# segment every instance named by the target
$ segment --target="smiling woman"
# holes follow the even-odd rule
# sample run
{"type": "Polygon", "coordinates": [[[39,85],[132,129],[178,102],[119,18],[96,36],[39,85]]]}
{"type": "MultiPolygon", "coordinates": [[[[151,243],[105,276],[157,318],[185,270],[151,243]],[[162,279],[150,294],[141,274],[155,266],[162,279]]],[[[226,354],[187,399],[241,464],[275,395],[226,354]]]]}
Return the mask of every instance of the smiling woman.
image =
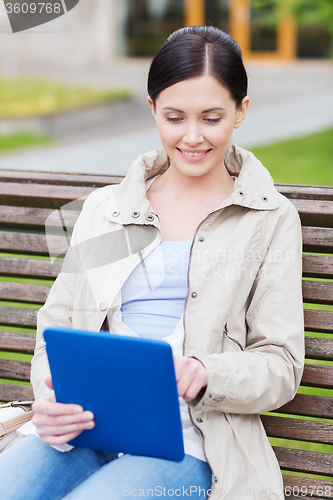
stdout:
{"type": "Polygon", "coordinates": [[[37,343],[32,365],[32,383],[36,399],[34,420],[19,431],[26,437],[0,455],[0,485],[10,498],[87,500],[92,498],[120,500],[125,496],[164,495],[217,500],[284,500],[282,477],[277,460],[265,433],[259,414],[282,406],[294,397],[303,373],[304,347],[301,263],[302,250],[300,221],[294,206],[276,190],[270,174],[251,153],[230,144],[233,129],[242,125],[248,109],[247,78],[239,47],[230,36],[213,27],[197,26],[178,30],[170,36],[152,62],[148,79],[148,99],[164,147],[139,156],[121,184],[96,190],[87,199],[74,229],[69,251],[79,259],[74,271],[61,272],[38,314],[37,343]],[[88,408],[55,402],[42,331],[51,324],[95,331],[102,329],[117,334],[164,340],[172,346],[186,458],[177,464],[166,460],[70,447],[67,442],[95,426],[94,417],[88,408]],[[101,237],[113,233],[127,236],[125,245],[105,245],[105,256],[124,249],[118,260],[100,257],[101,237]]]}

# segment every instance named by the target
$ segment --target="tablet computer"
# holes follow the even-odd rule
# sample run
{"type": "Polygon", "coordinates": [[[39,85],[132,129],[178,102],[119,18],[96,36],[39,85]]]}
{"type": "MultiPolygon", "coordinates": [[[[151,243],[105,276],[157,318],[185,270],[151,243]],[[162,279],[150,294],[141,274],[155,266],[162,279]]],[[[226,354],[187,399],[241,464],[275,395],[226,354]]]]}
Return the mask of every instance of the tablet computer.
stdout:
{"type": "Polygon", "coordinates": [[[54,327],[45,329],[44,334],[55,394],[57,402],[79,404],[86,410],[93,411],[95,418],[95,428],[86,430],[68,444],[115,453],[119,452],[180,461],[184,458],[183,439],[175,374],[171,346],[165,342],[117,335],[106,332],[93,332],[63,328],[54,327]]]}

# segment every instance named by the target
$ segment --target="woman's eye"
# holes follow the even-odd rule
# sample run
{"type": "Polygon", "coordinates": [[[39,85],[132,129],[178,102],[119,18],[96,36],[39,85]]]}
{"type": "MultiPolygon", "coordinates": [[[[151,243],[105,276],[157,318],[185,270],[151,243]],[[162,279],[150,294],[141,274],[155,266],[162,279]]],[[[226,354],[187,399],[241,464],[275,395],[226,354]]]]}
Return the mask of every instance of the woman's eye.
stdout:
{"type": "Polygon", "coordinates": [[[219,123],[221,120],[221,118],[206,118],[206,121],[209,123],[219,123]]]}
{"type": "Polygon", "coordinates": [[[167,117],[166,120],[173,123],[177,123],[181,121],[181,118],[177,117],[167,117]]]}

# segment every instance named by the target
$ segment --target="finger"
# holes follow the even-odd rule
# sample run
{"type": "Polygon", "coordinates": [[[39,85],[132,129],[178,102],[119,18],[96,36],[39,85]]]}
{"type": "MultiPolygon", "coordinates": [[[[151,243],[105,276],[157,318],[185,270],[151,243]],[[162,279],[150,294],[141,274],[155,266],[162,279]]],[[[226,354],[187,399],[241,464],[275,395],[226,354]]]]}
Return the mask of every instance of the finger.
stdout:
{"type": "Polygon", "coordinates": [[[89,411],[84,412],[84,413],[77,415],[76,414],[72,415],[50,415],[43,413],[35,413],[32,420],[35,425],[40,427],[45,426],[59,426],[72,425],[84,423],[93,421],[94,417],[93,413],[89,411]]]}
{"type": "Polygon", "coordinates": [[[84,410],[81,406],[72,404],[66,404],[54,402],[47,399],[41,399],[36,401],[33,405],[33,410],[34,408],[35,413],[41,413],[51,415],[78,414],[83,413],[84,410]]]}
{"type": "Polygon", "coordinates": [[[66,435],[60,436],[47,436],[41,437],[42,441],[46,444],[52,445],[56,445],[60,446],[67,443],[72,440],[76,438],[83,431],[78,431],[66,435]]]}
{"type": "Polygon", "coordinates": [[[84,430],[88,430],[94,428],[95,424],[93,420],[89,422],[85,422],[78,424],[76,423],[71,425],[53,426],[42,426],[38,428],[38,433],[41,437],[54,436],[65,436],[77,432],[81,432],[84,430]]]}

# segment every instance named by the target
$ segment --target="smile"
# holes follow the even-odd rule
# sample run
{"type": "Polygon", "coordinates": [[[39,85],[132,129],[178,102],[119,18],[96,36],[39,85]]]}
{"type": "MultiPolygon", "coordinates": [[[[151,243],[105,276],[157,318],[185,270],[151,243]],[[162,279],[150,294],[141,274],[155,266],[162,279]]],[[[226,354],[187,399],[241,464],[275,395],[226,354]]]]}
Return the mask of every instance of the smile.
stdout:
{"type": "Polygon", "coordinates": [[[212,149],[204,150],[183,150],[179,148],[176,148],[179,152],[183,159],[187,160],[188,161],[199,161],[206,157],[212,149]]]}
{"type": "Polygon", "coordinates": [[[182,150],[180,151],[187,156],[195,157],[197,156],[201,156],[207,153],[208,152],[207,150],[202,152],[189,152],[182,150]]]}

